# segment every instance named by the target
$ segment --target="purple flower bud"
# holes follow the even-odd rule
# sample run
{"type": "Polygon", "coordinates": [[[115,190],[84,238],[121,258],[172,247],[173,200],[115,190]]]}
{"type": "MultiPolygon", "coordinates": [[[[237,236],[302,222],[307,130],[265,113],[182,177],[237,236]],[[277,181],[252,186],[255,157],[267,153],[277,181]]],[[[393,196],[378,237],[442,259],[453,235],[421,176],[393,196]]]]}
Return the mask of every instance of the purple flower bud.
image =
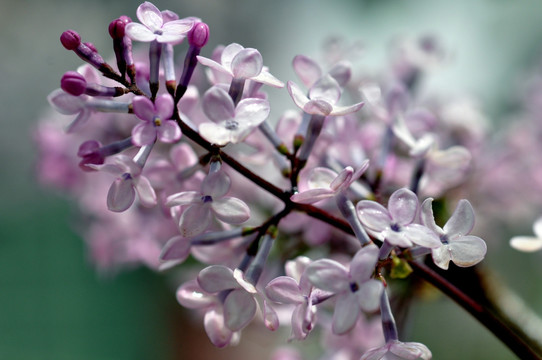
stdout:
{"type": "Polygon", "coordinates": [[[78,96],[84,93],[87,85],[85,78],[77,72],[73,71],[68,71],[62,76],[61,83],[61,88],[66,92],[74,96],[78,96]]]}
{"type": "Polygon", "coordinates": [[[109,24],[109,28],[108,28],[110,36],[114,39],[121,39],[123,38],[125,34],[125,30],[126,22],[119,18],[114,20],[109,24]]]}
{"type": "Polygon", "coordinates": [[[97,141],[93,140],[89,140],[82,143],[79,148],[77,155],[83,159],[79,163],[79,167],[83,170],[88,172],[95,171],[95,169],[85,165],[89,164],[102,165],[105,161],[105,157],[101,154],[100,150],[101,144],[97,141]]]}
{"type": "Polygon", "coordinates": [[[201,22],[195,24],[191,30],[188,35],[188,41],[190,45],[196,47],[201,48],[207,44],[209,37],[209,29],[208,24],[201,22]]]}
{"type": "Polygon", "coordinates": [[[92,52],[97,53],[98,53],[98,51],[94,44],[89,42],[85,42],[84,45],[86,45],[92,52]]]}
{"type": "Polygon", "coordinates": [[[68,50],[74,50],[80,45],[81,41],[80,35],[75,31],[73,30],[68,30],[64,32],[63,32],[61,36],[60,35],[60,40],[63,46],[68,50]]]}
{"type": "Polygon", "coordinates": [[[122,21],[126,24],[133,22],[132,21],[132,20],[129,16],[125,15],[121,15],[118,19],[122,21]]]}

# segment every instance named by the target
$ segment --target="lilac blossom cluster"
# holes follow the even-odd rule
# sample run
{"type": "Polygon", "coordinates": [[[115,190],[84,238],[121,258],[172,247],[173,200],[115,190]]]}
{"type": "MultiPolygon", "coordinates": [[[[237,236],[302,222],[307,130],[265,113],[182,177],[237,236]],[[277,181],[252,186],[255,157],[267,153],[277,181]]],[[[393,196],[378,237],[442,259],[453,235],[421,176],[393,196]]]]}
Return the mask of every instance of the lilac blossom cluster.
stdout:
{"type": "MultiPolygon", "coordinates": [[[[433,38],[401,45],[386,76],[355,75],[350,60],[357,55],[352,48],[336,45],[323,64],[300,54],[291,61],[298,80],[284,83],[271,74],[258,50],[235,43],[215,48],[210,57],[199,56],[209,37],[209,26],[197,17],[184,18],[146,2],[137,7],[137,23],[124,15],[112,21],[109,28],[117,64],[108,64],[91,43],[82,42],[80,34],[69,29],[60,36],[63,47],[76,53],[86,64],[61,76],[61,88],[50,93],[48,101],[59,114],[51,114],[38,125],[37,140],[41,150],[40,175],[44,182],[69,190],[78,200],[83,214],[91,220],[85,236],[94,263],[104,272],[143,264],[157,271],[185,268],[183,264],[190,255],[202,264],[196,277],[189,278],[192,267],[179,272],[178,303],[202,314],[204,328],[211,342],[218,347],[239,343],[242,330],[252,322],[262,322],[269,330],[291,327],[290,340],[303,341],[317,328],[326,336],[326,350],[321,359],[431,359],[431,351],[421,343],[400,341],[389,297],[395,296],[394,283],[429,265],[434,269],[447,270],[450,266],[471,267],[483,260],[487,250],[485,241],[471,234],[476,219],[470,201],[457,198],[457,185],[467,182],[485,130],[483,120],[464,123],[467,104],[420,96],[418,89],[422,76],[443,57],[433,38]],[[292,101],[279,119],[271,119],[267,86],[288,91],[292,101]],[[452,215],[433,212],[433,202],[457,202],[452,215]],[[176,60],[175,53],[185,45],[184,61],[176,60]],[[136,42],[150,43],[139,48],[136,42]]],[[[277,358],[298,359],[300,354],[284,352],[277,358]]],[[[540,221],[534,226],[540,248],[540,221]]],[[[521,245],[532,239],[519,238],[512,242],[521,245]]]]}

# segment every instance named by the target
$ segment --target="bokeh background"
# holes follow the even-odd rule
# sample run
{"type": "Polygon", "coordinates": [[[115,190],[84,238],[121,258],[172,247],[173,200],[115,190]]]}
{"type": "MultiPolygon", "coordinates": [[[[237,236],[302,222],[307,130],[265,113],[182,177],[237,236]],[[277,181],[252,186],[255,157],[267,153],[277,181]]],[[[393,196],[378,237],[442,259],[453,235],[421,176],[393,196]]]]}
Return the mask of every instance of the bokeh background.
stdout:
{"type": "MultiPolygon", "coordinates": [[[[177,305],[172,291],[176,286],[163,277],[144,269],[137,269],[110,277],[98,275],[89,262],[77,228],[77,209],[63,193],[38,186],[35,172],[36,148],[32,141],[32,130],[47,105],[46,94],[58,87],[61,74],[82,64],[75,55],[64,50],[57,38],[66,29],[76,29],[86,41],[92,41],[105,57],[113,55],[106,26],[122,13],[134,17],[139,1],[27,0],[12,1],[0,0],[0,6],[0,200],[0,359],[182,359],[237,358],[239,351],[248,352],[252,358],[266,358],[266,350],[275,340],[286,344],[287,334],[274,336],[256,331],[245,331],[241,348],[214,350],[199,328],[186,321],[187,313],[177,305]]],[[[516,94],[515,88],[540,59],[542,44],[542,9],[539,1],[506,0],[454,1],[415,0],[336,0],[201,0],[155,1],[159,9],[170,9],[183,16],[199,16],[211,26],[211,40],[203,55],[209,55],[214,45],[234,42],[259,49],[274,75],[284,81],[295,78],[289,64],[294,55],[301,54],[318,57],[324,40],[330,36],[341,36],[350,41],[362,41],[365,47],[363,63],[366,69],[380,70],[386,61],[390,41],[397,36],[436,35],[452,56],[428,85],[444,94],[474,96],[495,125],[504,120],[516,94]]],[[[515,359],[513,355],[464,311],[445,298],[438,296],[413,308],[409,339],[425,343],[433,352],[435,359],[515,359]]],[[[537,313],[542,314],[541,282],[537,276],[542,273],[542,254],[520,254],[508,249],[505,243],[489,250],[486,263],[495,269],[497,276],[516,290],[537,313]]],[[[285,90],[272,94],[278,101],[289,101],[285,90]]],[[[527,226],[517,230],[530,233],[527,226]]]]}

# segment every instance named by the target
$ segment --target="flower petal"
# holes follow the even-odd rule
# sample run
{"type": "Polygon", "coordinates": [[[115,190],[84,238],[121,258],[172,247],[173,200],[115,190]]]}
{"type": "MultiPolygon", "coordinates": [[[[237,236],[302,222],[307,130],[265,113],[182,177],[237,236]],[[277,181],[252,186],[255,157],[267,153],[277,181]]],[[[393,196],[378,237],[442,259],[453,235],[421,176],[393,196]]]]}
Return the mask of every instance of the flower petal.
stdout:
{"type": "Polygon", "coordinates": [[[203,100],[203,109],[208,118],[213,121],[217,123],[231,119],[235,118],[235,106],[229,94],[223,89],[217,86],[213,86],[212,88],[207,91],[204,95],[203,100]]]}
{"type": "Polygon", "coordinates": [[[234,78],[240,78],[249,79],[258,75],[262,71],[263,65],[263,59],[259,51],[255,49],[251,48],[245,48],[238,52],[232,60],[231,64],[231,68],[234,78]]]}
{"type": "Polygon", "coordinates": [[[177,301],[183,306],[192,309],[200,309],[211,305],[216,301],[213,297],[203,291],[195,279],[187,282],[182,285],[177,289],[176,294],[177,301]]]}
{"type": "Polygon", "coordinates": [[[298,55],[294,57],[292,63],[293,67],[296,74],[304,85],[308,88],[311,88],[314,83],[322,76],[322,72],[319,66],[315,61],[308,57],[303,55],[298,55]]]}
{"type": "Polygon", "coordinates": [[[419,204],[418,199],[415,193],[410,190],[406,188],[401,188],[393,193],[390,197],[388,204],[388,208],[393,221],[401,225],[406,225],[412,223],[416,217],[419,204]]]}
{"type": "Polygon", "coordinates": [[[132,101],[133,111],[136,116],[142,120],[148,121],[152,121],[156,113],[155,105],[153,104],[151,100],[144,96],[135,96],[132,101]]]}
{"type": "Polygon", "coordinates": [[[268,298],[272,301],[281,304],[298,304],[306,302],[303,294],[301,294],[298,282],[292,278],[287,276],[281,276],[272,280],[265,288],[265,293],[268,298]]]}
{"type": "Polygon", "coordinates": [[[451,259],[451,255],[447,245],[443,245],[437,248],[433,249],[432,250],[432,254],[433,262],[439,267],[445,270],[447,270],[449,266],[449,263],[451,259]]]}
{"type": "Polygon", "coordinates": [[[232,337],[234,337],[234,333],[230,329],[225,326],[224,316],[221,308],[216,307],[208,310],[205,314],[204,319],[204,327],[207,334],[210,340],[213,344],[219,348],[229,345],[232,340],[232,337]]]}
{"type": "Polygon", "coordinates": [[[157,127],[157,132],[158,132],[157,136],[162,142],[169,143],[173,143],[180,139],[182,135],[181,129],[175,121],[171,120],[163,121],[159,127],[157,127]]]}
{"type": "Polygon", "coordinates": [[[218,125],[214,123],[206,122],[199,125],[199,134],[205,139],[211,143],[217,145],[222,146],[226,145],[232,141],[232,131],[226,129],[225,124],[218,125]]]}
{"type": "Polygon", "coordinates": [[[161,13],[159,9],[155,5],[147,1],[138,6],[136,13],[137,17],[141,23],[147,27],[152,31],[156,30],[161,28],[163,24],[163,18],[161,13]]]}
{"type": "Polygon", "coordinates": [[[487,250],[487,246],[484,240],[475,236],[467,235],[469,236],[463,236],[449,242],[449,250],[451,254],[451,259],[458,267],[469,267],[475,265],[481,261],[482,261],[486,254],[487,250]]]}
{"type": "Polygon", "coordinates": [[[158,96],[157,95],[153,108],[153,112],[154,112],[153,116],[158,116],[162,121],[170,119],[173,113],[174,107],[174,102],[172,96],[168,94],[163,94],[158,96]]]}
{"type": "Polygon", "coordinates": [[[244,328],[252,320],[256,313],[257,305],[254,297],[243,289],[238,289],[229,293],[224,302],[224,317],[226,326],[233,331],[238,331],[244,328]]]}
{"type": "Polygon", "coordinates": [[[458,203],[456,208],[451,216],[443,228],[444,231],[448,236],[451,239],[469,234],[474,226],[474,211],[469,201],[462,198],[458,203]]]}
{"type": "Polygon", "coordinates": [[[150,29],[143,25],[138,23],[131,22],[131,23],[126,24],[125,30],[125,34],[131,39],[136,41],[145,42],[150,42],[156,40],[156,35],[150,29]]]}
{"type": "Polygon", "coordinates": [[[437,248],[441,246],[441,242],[438,236],[433,231],[426,227],[422,225],[416,224],[410,224],[402,229],[402,231],[405,235],[405,237],[413,243],[423,247],[432,248],[437,248]]]}
{"type": "Polygon", "coordinates": [[[214,212],[216,217],[220,220],[230,224],[238,224],[242,223],[246,221],[250,218],[250,210],[248,206],[241,200],[237,198],[231,197],[224,197],[224,198],[213,200],[211,207],[214,212]]]}
{"type": "Polygon", "coordinates": [[[348,272],[344,266],[334,260],[326,259],[322,259],[313,262],[306,268],[306,273],[309,280],[314,286],[323,290],[335,293],[341,292],[349,288],[348,272]]]}
{"type": "Polygon", "coordinates": [[[167,198],[166,202],[166,206],[170,207],[186,205],[195,203],[199,203],[201,200],[201,193],[194,191],[186,191],[171,195],[167,198]]]}
{"type": "Polygon", "coordinates": [[[135,191],[133,187],[132,178],[128,179],[122,178],[118,178],[114,181],[109,189],[107,197],[107,205],[109,210],[116,212],[122,212],[126,210],[131,206],[134,201],[135,197],[135,191]]]}
{"type": "Polygon", "coordinates": [[[265,68],[256,76],[251,78],[251,80],[256,82],[263,83],[263,84],[277,88],[282,88],[284,87],[284,83],[268,72],[265,68]]]}
{"type": "Polygon", "coordinates": [[[292,195],[290,199],[294,202],[302,204],[312,204],[322,200],[327,199],[333,197],[335,194],[334,190],[323,188],[314,189],[308,190],[292,195]]]}
{"type": "Polygon", "coordinates": [[[520,251],[527,252],[534,252],[542,249],[542,238],[538,237],[522,236],[514,236],[510,241],[510,246],[515,249],[520,251]]]}
{"type": "Polygon", "coordinates": [[[192,237],[200,234],[205,231],[208,227],[211,221],[211,214],[210,209],[208,205],[202,203],[200,204],[196,203],[196,204],[191,205],[185,210],[183,212],[179,220],[179,229],[182,236],[187,237],[192,237]]]}
{"type": "Polygon", "coordinates": [[[421,209],[421,221],[423,225],[427,227],[434,232],[439,235],[445,235],[444,231],[435,223],[433,211],[432,207],[432,203],[433,199],[428,197],[422,204],[421,209]]]}
{"type": "Polygon", "coordinates": [[[244,99],[240,101],[235,110],[235,120],[241,125],[248,127],[256,127],[267,118],[270,112],[270,106],[268,101],[263,99],[250,98],[248,99],[244,99]]]}
{"type": "Polygon", "coordinates": [[[336,103],[339,99],[341,95],[341,91],[337,81],[328,74],[322,77],[310,88],[309,93],[309,98],[312,100],[323,100],[332,105],[336,103]]]}
{"type": "Polygon", "coordinates": [[[152,144],[156,140],[157,134],[157,130],[153,123],[145,121],[138,124],[132,130],[132,143],[137,146],[142,146],[152,144]]]}
{"type": "Polygon", "coordinates": [[[357,298],[353,293],[349,292],[337,297],[336,302],[332,320],[332,333],[339,335],[344,334],[353,328],[358,319],[360,314],[360,310],[357,298]]]}
{"type": "Polygon", "coordinates": [[[222,73],[228,74],[233,76],[230,69],[225,67],[217,62],[211,59],[200,56],[196,56],[198,60],[202,65],[207,66],[222,73]]]}
{"type": "Polygon", "coordinates": [[[220,60],[223,67],[227,68],[229,72],[229,73],[233,75],[232,69],[232,65],[231,65],[234,58],[238,53],[244,49],[244,47],[239,44],[236,43],[232,43],[225,47],[222,52],[220,60]]]}
{"type": "Polygon", "coordinates": [[[309,99],[294,82],[290,81],[287,82],[287,87],[288,91],[294,102],[299,108],[303,109],[305,105],[309,102],[309,99]]]}
{"type": "Polygon", "coordinates": [[[369,280],[374,271],[376,263],[377,263],[379,250],[377,246],[373,244],[366,246],[362,248],[356,253],[351,262],[349,272],[353,280],[359,283],[369,280]]]}
{"type": "Polygon", "coordinates": [[[368,200],[362,200],[357,203],[356,208],[357,213],[359,218],[363,225],[367,227],[371,230],[379,232],[383,231],[390,226],[392,219],[388,211],[385,207],[378,203],[374,201],[368,200]]]}
{"type": "Polygon", "coordinates": [[[332,110],[329,114],[329,115],[336,116],[340,116],[350,114],[356,112],[361,109],[364,105],[364,102],[360,102],[349,106],[341,106],[333,105],[332,110]]]}
{"type": "Polygon", "coordinates": [[[363,311],[368,312],[373,312],[379,309],[380,303],[380,299],[382,292],[384,289],[383,283],[380,280],[372,279],[359,285],[359,289],[357,293],[359,305],[363,311]]]}
{"type": "Polygon", "coordinates": [[[312,169],[309,176],[308,181],[308,185],[309,189],[321,189],[319,188],[327,189],[331,189],[331,183],[339,176],[336,172],[328,168],[321,167],[317,167],[312,169]]]}
{"type": "Polygon", "coordinates": [[[178,235],[168,240],[162,249],[160,256],[160,259],[165,261],[170,260],[178,260],[183,261],[187,258],[190,253],[191,243],[189,239],[183,237],[178,235]]]}
{"type": "Polygon", "coordinates": [[[139,200],[143,206],[148,207],[154,207],[157,203],[157,197],[154,189],[147,178],[143,176],[140,176],[134,179],[134,186],[139,198],[139,200]]]}
{"type": "Polygon", "coordinates": [[[226,290],[236,289],[240,287],[240,286],[233,276],[233,271],[229,268],[225,266],[221,265],[213,265],[205,268],[199,272],[197,279],[199,286],[205,291],[212,294],[220,292],[226,290]]]}

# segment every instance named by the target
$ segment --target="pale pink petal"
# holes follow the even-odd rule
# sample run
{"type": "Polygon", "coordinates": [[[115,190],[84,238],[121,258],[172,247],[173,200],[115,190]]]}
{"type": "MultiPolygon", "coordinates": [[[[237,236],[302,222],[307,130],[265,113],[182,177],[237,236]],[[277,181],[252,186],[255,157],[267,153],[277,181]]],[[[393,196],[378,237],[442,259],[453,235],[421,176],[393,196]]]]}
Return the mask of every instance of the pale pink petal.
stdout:
{"type": "Polygon", "coordinates": [[[165,36],[167,34],[172,36],[175,35],[182,37],[186,36],[186,35],[192,28],[194,24],[194,21],[190,19],[181,19],[177,20],[171,21],[165,23],[162,27],[165,36]]]}
{"type": "Polygon", "coordinates": [[[133,187],[132,179],[117,178],[112,184],[108,191],[107,200],[107,205],[109,210],[116,212],[122,212],[126,210],[131,206],[134,201],[135,197],[135,191],[133,187]]]}
{"type": "Polygon", "coordinates": [[[411,224],[403,228],[401,232],[405,234],[406,238],[413,243],[423,247],[432,248],[437,248],[441,246],[441,242],[439,238],[433,231],[426,227],[422,225],[416,224],[411,224]]]}
{"type": "Polygon", "coordinates": [[[138,124],[132,130],[132,143],[137,146],[142,146],[146,145],[151,144],[156,140],[157,134],[157,130],[153,123],[145,121],[138,124]]]}
{"type": "Polygon", "coordinates": [[[419,204],[418,199],[415,193],[410,190],[406,188],[401,188],[393,193],[390,198],[388,203],[388,207],[390,214],[395,222],[401,225],[406,225],[412,223],[416,217],[419,204]]]}
{"type": "Polygon", "coordinates": [[[277,330],[280,324],[279,325],[279,320],[277,312],[264,300],[263,303],[264,323],[266,327],[267,328],[272,331],[273,331],[277,330]]]}
{"type": "Polygon", "coordinates": [[[302,204],[312,204],[322,200],[332,198],[335,194],[334,190],[323,188],[314,189],[308,190],[292,195],[290,199],[294,202],[302,204]]]}
{"type": "Polygon", "coordinates": [[[348,166],[348,167],[344,168],[338,175],[330,184],[330,188],[334,191],[336,191],[340,188],[344,187],[344,184],[350,184],[354,171],[352,167],[348,166]]]}
{"type": "Polygon", "coordinates": [[[156,128],[158,133],[158,138],[163,142],[167,143],[171,143],[175,142],[181,138],[182,134],[181,129],[175,121],[171,120],[163,121],[160,126],[156,128]]]}
{"type": "Polygon", "coordinates": [[[316,115],[321,115],[325,116],[330,115],[333,109],[333,106],[324,100],[311,100],[302,107],[303,111],[309,114],[316,115]]]}
{"type": "Polygon", "coordinates": [[[185,38],[185,34],[184,33],[180,34],[169,32],[163,32],[162,34],[158,35],[156,35],[156,41],[159,43],[178,43],[185,38]]]}
{"type": "Polygon", "coordinates": [[[85,97],[77,97],[69,94],[60,89],[57,89],[49,94],[47,98],[48,101],[55,110],[62,114],[69,115],[76,114],[84,109],[84,101],[85,97]]]}
{"type": "Polygon", "coordinates": [[[199,133],[201,136],[212,144],[223,146],[231,142],[232,140],[232,131],[225,128],[225,126],[213,123],[207,122],[199,125],[199,133]]]}
{"type": "Polygon", "coordinates": [[[166,206],[172,207],[173,206],[179,206],[197,203],[201,202],[201,193],[194,191],[184,191],[186,192],[177,193],[172,195],[167,198],[166,202],[166,206]]]}
{"type": "Polygon", "coordinates": [[[213,199],[217,199],[225,195],[229,191],[231,184],[231,179],[225,171],[219,171],[208,174],[203,181],[201,189],[203,194],[211,196],[213,199]]]}
{"type": "Polygon", "coordinates": [[[131,22],[131,23],[126,24],[125,31],[126,35],[131,39],[136,41],[145,42],[150,42],[156,40],[156,35],[150,29],[143,25],[138,23],[131,22]]]}
{"type": "Polygon", "coordinates": [[[161,13],[159,9],[155,5],[147,1],[138,6],[136,13],[137,17],[141,23],[153,31],[161,28],[163,24],[163,18],[161,13]]]}
{"type": "Polygon", "coordinates": [[[170,260],[179,260],[183,261],[187,258],[190,253],[191,243],[190,245],[190,240],[181,236],[174,236],[173,238],[169,239],[162,249],[160,256],[160,259],[165,261],[170,260]]]}
{"type": "Polygon", "coordinates": [[[263,84],[277,88],[281,88],[284,87],[284,83],[271,74],[267,71],[266,72],[265,68],[256,76],[251,78],[251,80],[256,82],[263,83],[263,84]]]}
{"type": "Polygon", "coordinates": [[[442,245],[442,246],[438,248],[432,249],[432,258],[434,263],[439,267],[445,270],[447,270],[449,266],[449,263],[451,259],[451,255],[447,245],[442,245]]]}
{"type": "Polygon", "coordinates": [[[373,244],[366,246],[362,248],[356,253],[351,262],[350,266],[350,270],[351,278],[357,282],[360,283],[364,282],[370,279],[374,271],[376,263],[377,263],[379,250],[377,246],[373,244]]]}
{"type": "Polygon", "coordinates": [[[281,276],[272,280],[265,288],[265,292],[267,296],[271,301],[282,304],[297,304],[305,302],[305,299],[303,295],[300,291],[299,285],[296,280],[290,277],[286,276],[281,276]]]}
{"type": "Polygon", "coordinates": [[[368,200],[362,200],[357,203],[356,208],[358,216],[363,225],[367,227],[372,230],[379,232],[384,230],[390,226],[392,219],[387,209],[380,204],[376,202],[368,200]]]}
{"type": "Polygon", "coordinates": [[[469,267],[475,265],[484,259],[487,249],[487,244],[480,238],[475,236],[467,235],[468,236],[463,236],[451,241],[448,245],[451,255],[451,259],[458,267],[469,267]]]}
{"type": "Polygon", "coordinates": [[[89,119],[92,112],[88,109],[83,109],[69,125],[67,126],[66,131],[67,133],[71,133],[80,131],[83,126],[88,120],[89,119]]]}
{"type": "Polygon", "coordinates": [[[338,174],[334,171],[328,168],[321,167],[317,167],[312,169],[309,175],[308,181],[307,181],[309,189],[330,189],[332,182],[337,178],[338,174]]]}
{"type": "Polygon", "coordinates": [[[211,207],[214,212],[216,217],[220,220],[230,224],[238,224],[242,223],[246,221],[250,218],[250,210],[248,206],[241,200],[236,198],[230,197],[224,197],[224,198],[213,200],[211,203],[211,207]]]}
{"type": "Polygon", "coordinates": [[[242,289],[232,290],[226,298],[224,302],[224,317],[226,326],[233,331],[238,331],[244,328],[252,320],[256,313],[257,307],[256,301],[251,294],[242,289]]]}
{"type": "Polygon", "coordinates": [[[306,273],[309,280],[314,286],[326,291],[337,293],[349,288],[349,277],[348,272],[344,266],[334,260],[326,259],[321,259],[310,264],[307,268],[306,273]]]}
{"type": "Polygon", "coordinates": [[[453,213],[449,219],[444,226],[443,229],[450,239],[451,240],[458,237],[468,234],[473,229],[474,225],[474,217],[475,219],[474,211],[471,205],[468,200],[462,199],[458,203],[453,213]]]}
{"type": "Polygon", "coordinates": [[[155,192],[150,182],[147,178],[143,176],[139,176],[138,178],[134,179],[134,186],[139,198],[139,200],[143,206],[148,207],[154,207],[157,203],[157,197],[155,192]]]}
{"type": "Polygon", "coordinates": [[[534,222],[533,227],[533,231],[536,236],[540,238],[542,238],[542,217],[541,217],[534,222]]]}
{"type": "Polygon", "coordinates": [[[360,360],[383,360],[386,353],[388,353],[388,349],[385,345],[384,347],[374,348],[371,349],[364,353],[360,360]]]}
{"type": "Polygon", "coordinates": [[[287,87],[288,91],[294,102],[299,108],[303,109],[305,105],[309,102],[309,99],[295,83],[291,81],[287,81],[287,87]]]}
{"type": "Polygon", "coordinates": [[[231,69],[234,77],[248,79],[257,76],[261,71],[263,67],[263,59],[261,55],[258,50],[251,48],[246,48],[237,53],[232,60],[231,65],[231,69]]]}
{"type": "Polygon", "coordinates": [[[223,89],[217,86],[213,86],[212,88],[207,91],[204,95],[203,100],[203,108],[204,112],[210,120],[218,123],[224,121],[235,118],[235,106],[229,94],[223,89]]]}
{"type": "Polygon", "coordinates": [[[329,75],[325,75],[316,82],[311,88],[309,92],[309,98],[312,100],[323,100],[333,105],[338,101],[341,95],[341,91],[339,86],[336,80],[329,75]]]}
{"type": "Polygon", "coordinates": [[[382,292],[384,288],[382,281],[372,279],[359,285],[359,289],[357,293],[358,298],[358,302],[361,309],[366,312],[373,312],[378,310],[380,305],[380,299],[382,292]]]}
{"type": "Polygon", "coordinates": [[[179,229],[182,236],[187,237],[192,237],[202,233],[207,229],[211,221],[211,214],[209,206],[206,204],[197,204],[197,203],[190,206],[185,210],[183,212],[179,220],[179,229]]]}
{"type": "Polygon", "coordinates": [[[432,204],[433,198],[428,198],[422,203],[421,210],[421,220],[422,224],[430,229],[437,234],[441,235],[445,234],[443,230],[435,223],[433,210],[432,209],[432,204]]]}
{"type": "Polygon", "coordinates": [[[515,249],[520,251],[529,252],[534,252],[542,249],[542,238],[538,237],[526,236],[514,236],[510,241],[510,246],[515,249]]]}
{"type": "Polygon", "coordinates": [[[136,116],[141,119],[146,121],[151,122],[155,116],[156,112],[155,107],[151,100],[144,96],[135,96],[132,101],[133,111],[136,116]]]}
{"type": "Polygon", "coordinates": [[[222,309],[218,308],[213,308],[208,310],[205,314],[204,319],[204,327],[207,334],[210,340],[213,344],[219,348],[229,345],[232,340],[233,332],[225,326],[224,317],[222,309]]]}
{"type": "Polygon", "coordinates": [[[308,57],[303,55],[298,55],[294,57],[292,64],[295,72],[301,81],[307,88],[311,88],[314,83],[322,76],[322,72],[319,66],[315,61],[308,57]]]}
{"type": "Polygon", "coordinates": [[[221,265],[212,265],[201,270],[197,277],[197,281],[199,285],[202,289],[208,293],[216,293],[220,292],[224,290],[236,289],[240,287],[240,286],[233,276],[233,271],[229,268],[225,266],[221,265]]]}
{"type": "Polygon", "coordinates": [[[364,105],[363,101],[349,106],[341,106],[333,105],[332,109],[329,115],[335,116],[339,116],[346,115],[356,112],[361,109],[364,105]]]}
{"type": "Polygon", "coordinates": [[[348,292],[341,296],[338,296],[335,305],[335,309],[333,314],[332,323],[332,331],[334,334],[341,335],[347,332],[353,328],[358,319],[360,314],[360,310],[357,298],[353,293],[348,292]]]}
{"type": "Polygon", "coordinates": [[[235,110],[235,120],[241,125],[249,127],[256,127],[267,118],[270,112],[270,108],[268,100],[253,98],[248,98],[240,101],[235,110]]]}
{"type": "Polygon", "coordinates": [[[229,73],[233,75],[232,69],[232,65],[231,65],[233,60],[238,53],[244,49],[244,47],[239,44],[235,43],[232,43],[224,48],[222,52],[220,60],[223,67],[224,66],[227,70],[228,68],[229,73]]]}
{"type": "Polygon", "coordinates": [[[173,113],[174,107],[174,102],[172,96],[168,94],[163,94],[158,96],[157,95],[154,105],[153,110],[154,114],[151,118],[157,115],[162,121],[170,119],[173,113]]]}
{"type": "Polygon", "coordinates": [[[424,344],[413,342],[405,342],[395,341],[389,345],[389,351],[393,354],[400,357],[401,359],[410,360],[429,360],[432,358],[432,354],[428,348],[424,344]]]}
{"type": "Polygon", "coordinates": [[[211,59],[200,56],[197,56],[198,61],[203,65],[220,72],[223,73],[233,76],[233,75],[230,69],[223,66],[217,62],[211,59]]]}
{"type": "Polygon", "coordinates": [[[181,305],[190,309],[201,309],[207,307],[211,305],[215,302],[214,298],[203,290],[201,288],[195,279],[187,282],[182,285],[178,288],[176,292],[176,296],[177,300],[181,305]]]}

